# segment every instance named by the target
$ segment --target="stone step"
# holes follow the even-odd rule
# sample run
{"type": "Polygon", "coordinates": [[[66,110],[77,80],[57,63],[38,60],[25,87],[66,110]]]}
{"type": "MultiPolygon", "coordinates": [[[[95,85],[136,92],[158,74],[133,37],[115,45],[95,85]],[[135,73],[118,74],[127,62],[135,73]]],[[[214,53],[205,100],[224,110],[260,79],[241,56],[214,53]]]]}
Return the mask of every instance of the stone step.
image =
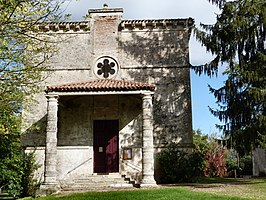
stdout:
{"type": "Polygon", "coordinates": [[[94,175],[81,177],[74,179],[72,184],[67,184],[63,186],[62,185],[62,190],[68,191],[71,190],[91,190],[100,189],[121,188],[128,188],[136,186],[135,181],[131,181],[130,179],[120,175],[121,174],[112,174],[110,175],[94,175]]]}
{"type": "Polygon", "coordinates": [[[0,192],[0,200],[9,200],[13,199],[11,200],[16,199],[7,193],[3,192],[4,193],[0,192]]]}
{"type": "Polygon", "coordinates": [[[124,182],[129,180],[126,180],[120,176],[121,177],[114,177],[98,176],[88,176],[86,177],[82,177],[74,179],[73,182],[78,183],[82,183],[93,182],[91,183],[100,182],[124,182]]]}
{"type": "Polygon", "coordinates": [[[80,191],[101,190],[109,190],[113,188],[133,188],[132,184],[123,183],[117,184],[119,183],[113,184],[103,184],[97,183],[99,184],[74,184],[66,186],[61,187],[62,190],[65,191],[80,191]]]}

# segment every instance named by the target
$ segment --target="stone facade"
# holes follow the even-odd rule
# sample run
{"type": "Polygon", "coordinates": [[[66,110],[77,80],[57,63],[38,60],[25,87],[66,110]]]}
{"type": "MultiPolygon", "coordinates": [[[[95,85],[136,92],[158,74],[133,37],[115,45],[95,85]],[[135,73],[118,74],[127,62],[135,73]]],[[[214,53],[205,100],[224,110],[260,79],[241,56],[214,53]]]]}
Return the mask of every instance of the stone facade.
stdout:
{"type": "Polygon", "coordinates": [[[255,148],[255,150],[253,150],[252,155],[253,171],[253,176],[265,176],[266,174],[266,150],[262,148],[255,148]]]}
{"type": "Polygon", "coordinates": [[[124,175],[144,185],[155,185],[154,176],[154,171],[158,170],[156,164],[156,153],[167,146],[170,142],[174,142],[186,150],[192,148],[192,125],[189,56],[189,41],[191,29],[193,22],[192,18],[184,19],[142,20],[122,20],[122,9],[105,8],[89,10],[91,21],[54,23],[44,26],[40,25],[39,29],[48,33],[55,38],[59,38],[64,41],[58,44],[58,52],[49,61],[49,70],[46,74],[47,78],[43,84],[45,90],[47,86],[101,79],[128,80],[156,85],[155,91],[113,92],[105,92],[83,93],[78,91],[72,92],[44,92],[36,95],[36,100],[31,107],[31,112],[23,112],[28,133],[23,142],[29,152],[36,147],[36,158],[43,165],[37,173],[46,184],[64,185],[72,182],[77,178],[95,175],[94,159],[94,120],[118,120],[119,124],[118,143],[118,154],[119,160],[117,173],[124,175]],[[125,149],[131,149],[132,159],[125,159],[123,153],[125,149]],[[39,129],[34,129],[34,125],[38,125],[39,129]]]}

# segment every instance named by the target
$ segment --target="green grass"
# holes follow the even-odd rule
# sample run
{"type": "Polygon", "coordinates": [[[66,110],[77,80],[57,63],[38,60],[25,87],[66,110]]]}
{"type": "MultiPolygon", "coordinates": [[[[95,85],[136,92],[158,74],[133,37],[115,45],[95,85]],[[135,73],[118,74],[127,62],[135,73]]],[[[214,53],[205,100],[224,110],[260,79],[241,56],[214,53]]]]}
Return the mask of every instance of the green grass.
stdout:
{"type": "MultiPolygon", "coordinates": [[[[150,200],[194,200],[233,200],[256,199],[266,199],[266,179],[236,179],[214,178],[206,178],[197,183],[193,184],[189,184],[169,185],[162,188],[154,189],[147,189],[125,190],[116,191],[100,192],[93,192],[79,193],[62,196],[54,195],[43,197],[38,198],[37,200],[150,200]]],[[[31,198],[27,198],[27,200],[34,200],[31,198]]]]}
{"type": "Polygon", "coordinates": [[[193,192],[185,188],[181,187],[176,187],[172,188],[160,189],[149,190],[145,190],[123,191],[100,192],[93,192],[81,193],[64,196],[53,196],[41,197],[37,200],[121,200],[150,200],[148,199],[155,200],[189,200],[193,199],[198,200],[240,200],[245,198],[237,197],[231,197],[219,195],[205,193],[193,192]]]}

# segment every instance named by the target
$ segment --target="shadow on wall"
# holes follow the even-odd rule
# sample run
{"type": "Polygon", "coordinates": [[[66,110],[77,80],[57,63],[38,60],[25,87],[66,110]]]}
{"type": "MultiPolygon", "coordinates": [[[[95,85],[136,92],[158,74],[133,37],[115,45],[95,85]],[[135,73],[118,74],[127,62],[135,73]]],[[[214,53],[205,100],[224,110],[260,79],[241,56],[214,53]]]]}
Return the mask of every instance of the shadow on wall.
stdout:
{"type": "Polygon", "coordinates": [[[24,132],[23,135],[22,139],[21,139],[23,146],[28,147],[45,147],[46,143],[46,129],[47,119],[47,115],[44,115],[39,121],[35,123],[24,132]]]}
{"type": "Polygon", "coordinates": [[[146,31],[134,32],[133,31],[124,33],[122,32],[121,36],[118,40],[119,47],[120,53],[123,54],[121,66],[125,66],[129,64],[136,64],[142,67],[147,67],[148,65],[152,65],[155,67],[166,65],[174,67],[176,66],[181,67],[188,67],[189,62],[188,55],[188,46],[189,36],[187,31],[171,31],[165,30],[154,32],[151,30],[146,31]]]}
{"type": "MultiPolygon", "coordinates": [[[[138,118],[142,110],[141,105],[141,97],[138,95],[126,95],[122,96],[116,95],[118,96],[109,96],[108,100],[104,96],[100,99],[99,95],[94,101],[94,96],[72,96],[60,97],[58,109],[58,130],[57,137],[58,146],[93,146],[93,130],[92,123],[93,119],[120,119],[120,130],[122,133],[120,136],[120,141],[122,145],[140,146],[142,139],[141,141],[142,124],[141,126],[142,120],[138,118]],[[97,103],[93,102],[97,101],[97,103]]],[[[26,130],[23,142],[25,146],[45,146],[47,116],[45,116],[26,130]]]]}
{"type": "Polygon", "coordinates": [[[156,90],[154,96],[154,142],[155,146],[160,147],[168,144],[172,141],[178,143],[192,143],[192,124],[191,113],[190,80],[188,46],[189,35],[187,31],[171,31],[165,30],[157,32],[152,32],[152,29],[145,32],[130,32],[122,33],[119,39],[119,45],[121,57],[121,68],[125,70],[130,79],[133,80],[156,84],[156,90]]]}

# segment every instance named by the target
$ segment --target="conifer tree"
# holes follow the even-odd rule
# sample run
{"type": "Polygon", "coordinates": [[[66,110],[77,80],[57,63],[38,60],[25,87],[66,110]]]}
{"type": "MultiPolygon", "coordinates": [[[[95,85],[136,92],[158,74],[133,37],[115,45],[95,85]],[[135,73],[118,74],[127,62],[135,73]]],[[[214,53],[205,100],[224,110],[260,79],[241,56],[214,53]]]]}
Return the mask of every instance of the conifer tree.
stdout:
{"type": "Polygon", "coordinates": [[[210,91],[214,94],[218,104],[218,109],[210,109],[211,113],[222,121],[224,125],[217,125],[222,130],[232,143],[231,145],[241,154],[249,152],[254,148],[260,146],[265,146],[266,136],[266,52],[265,47],[266,43],[265,38],[266,16],[266,4],[265,0],[235,0],[231,1],[219,0],[208,0],[221,7],[221,14],[217,14],[217,22],[213,25],[207,25],[201,24],[199,28],[195,28],[195,34],[197,39],[206,47],[207,51],[214,55],[214,59],[205,65],[193,67],[198,74],[204,73],[210,76],[216,75],[219,65],[225,65],[227,68],[225,72],[227,79],[222,87],[218,89],[210,87],[210,91]]]}

